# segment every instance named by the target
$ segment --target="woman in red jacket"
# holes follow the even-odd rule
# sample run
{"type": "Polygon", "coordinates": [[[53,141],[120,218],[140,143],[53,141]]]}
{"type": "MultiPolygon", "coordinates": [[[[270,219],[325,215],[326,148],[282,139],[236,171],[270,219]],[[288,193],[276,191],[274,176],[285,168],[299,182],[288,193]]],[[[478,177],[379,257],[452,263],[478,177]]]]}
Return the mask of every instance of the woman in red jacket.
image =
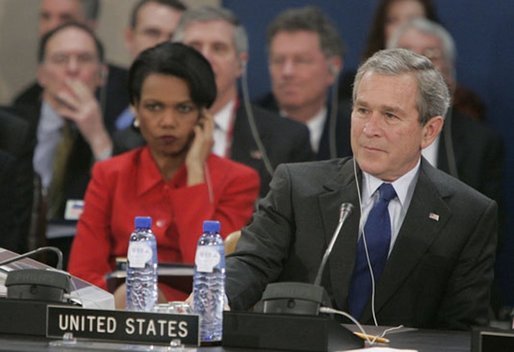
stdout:
{"type": "MultiPolygon", "coordinates": [[[[133,229],[134,216],[151,216],[157,241],[159,262],[193,263],[197,241],[201,233],[203,219],[213,219],[221,221],[222,236],[238,230],[249,221],[259,190],[259,179],[255,171],[243,165],[211,154],[213,142],[213,119],[206,111],[214,101],[216,94],[215,78],[209,63],[196,50],[177,43],[165,43],[145,51],[134,61],[129,72],[129,88],[130,100],[136,115],[136,123],[148,145],[95,164],[85,198],[84,211],[80,218],[69,261],[69,271],[74,275],[102,288],[106,288],[105,276],[114,269],[115,257],[125,257],[127,253],[129,236],[133,229]]],[[[160,283],[159,287],[168,300],[182,300],[189,294],[160,283]]]]}

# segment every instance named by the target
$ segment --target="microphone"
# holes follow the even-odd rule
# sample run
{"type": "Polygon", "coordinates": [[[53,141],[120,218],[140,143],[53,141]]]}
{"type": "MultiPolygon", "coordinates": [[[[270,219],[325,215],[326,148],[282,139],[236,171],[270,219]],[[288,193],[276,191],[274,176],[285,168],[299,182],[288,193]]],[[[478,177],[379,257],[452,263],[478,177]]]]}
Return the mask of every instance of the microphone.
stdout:
{"type": "Polygon", "coordinates": [[[0,262],[0,266],[6,265],[20,260],[38,253],[50,251],[55,253],[58,257],[58,261],[55,269],[50,270],[37,268],[27,268],[8,271],[5,283],[7,290],[7,298],[26,300],[33,300],[62,303],[66,301],[65,295],[71,292],[71,278],[69,274],[62,271],[63,261],[63,257],[62,253],[57,247],[41,247],[23,254],[17,255],[0,262]]]}
{"type": "Polygon", "coordinates": [[[280,282],[269,284],[264,291],[262,299],[264,303],[263,308],[264,313],[279,313],[313,315],[318,315],[321,306],[330,306],[330,301],[324,288],[320,284],[325,265],[330,255],[344,223],[351,213],[354,206],[350,203],[342,203],[340,209],[339,220],[330,242],[324,254],[314,282],[314,284],[295,282],[280,282]]]}
{"type": "Polygon", "coordinates": [[[31,251],[10,258],[3,261],[0,261],[0,266],[8,264],[14,262],[41,252],[46,252],[48,251],[53,252],[57,255],[58,259],[56,266],[56,269],[61,270],[62,270],[63,264],[63,255],[61,251],[57,247],[45,246],[46,247],[41,247],[31,251]]]}
{"type": "Polygon", "coordinates": [[[338,225],[326,250],[323,257],[316,277],[313,285],[320,285],[322,275],[327,261],[332,251],[334,245],[339,235],[341,229],[344,223],[353,210],[353,204],[349,203],[342,203],[340,209],[340,215],[338,225]]]}

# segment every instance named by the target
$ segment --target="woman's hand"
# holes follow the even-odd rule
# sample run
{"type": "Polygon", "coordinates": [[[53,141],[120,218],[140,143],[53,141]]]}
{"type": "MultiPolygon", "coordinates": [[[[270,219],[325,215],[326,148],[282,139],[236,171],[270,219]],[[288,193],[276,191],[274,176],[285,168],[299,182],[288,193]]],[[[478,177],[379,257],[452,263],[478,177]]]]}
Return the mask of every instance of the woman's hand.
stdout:
{"type": "Polygon", "coordinates": [[[197,124],[194,128],[194,137],[186,157],[185,163],[188,171],[188,178],[187,182],[188,186],[199,184],[205,182],[204,167],[205,162],[211,152],[214,142],[213,136],[214,124],[212,115],[205,109],[203,109],[199,118],[197,124]]]}

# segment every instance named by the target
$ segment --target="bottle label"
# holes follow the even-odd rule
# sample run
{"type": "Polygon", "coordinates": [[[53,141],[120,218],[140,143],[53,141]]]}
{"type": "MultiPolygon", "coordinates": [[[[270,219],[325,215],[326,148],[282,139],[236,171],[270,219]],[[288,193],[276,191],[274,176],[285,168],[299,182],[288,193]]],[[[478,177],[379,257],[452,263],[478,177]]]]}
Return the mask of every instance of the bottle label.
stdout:
{"type": "Polygon", "coordinates": [[[197,248],[195,259],[196,270],[199,272],[206,272],[211,273],[216,266],[220,263],[221,257],[219,252],[216,247],[212,246],[201,247],[197,248]]]}
{"type": "Polygon", "coordinates": [[[152,250],[149,244],[145,242],[130,242],[128,250],[128,265],[133,268],[144,268],[146,264],[152,257],[152,250]]]}

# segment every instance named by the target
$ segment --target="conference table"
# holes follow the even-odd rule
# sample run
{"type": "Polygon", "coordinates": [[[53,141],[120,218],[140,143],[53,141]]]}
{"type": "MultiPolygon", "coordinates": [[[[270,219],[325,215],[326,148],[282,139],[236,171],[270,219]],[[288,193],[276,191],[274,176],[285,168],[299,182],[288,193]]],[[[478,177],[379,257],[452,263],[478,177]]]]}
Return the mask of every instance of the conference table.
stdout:
{"type": "MultiPolygon", "coordinates": [[[[8,335],[0,335],[0,351],[25,351],[29,352],[44,351],[151,351],[185,352],[193,351],[212,352],[273,351],[272,350],[237,348],[219,346],[213,347],[188,347],[173,349],[167,349],[161,346],[117,344],[102,342],[95,342],[83,341],[75,346],[71,345],[67,346],[61,343],[57,344],[52,340],[41,338],[8,335]]],[[[462,331],[444,331],[409,329],[405,329],[398,332],[393,332],[387,335],[390,340],[389,345],[379,345],[400,349],[407,349],[416,350],[420,352],[467,352],[471,351],[471,333],[462,331]]]]}

